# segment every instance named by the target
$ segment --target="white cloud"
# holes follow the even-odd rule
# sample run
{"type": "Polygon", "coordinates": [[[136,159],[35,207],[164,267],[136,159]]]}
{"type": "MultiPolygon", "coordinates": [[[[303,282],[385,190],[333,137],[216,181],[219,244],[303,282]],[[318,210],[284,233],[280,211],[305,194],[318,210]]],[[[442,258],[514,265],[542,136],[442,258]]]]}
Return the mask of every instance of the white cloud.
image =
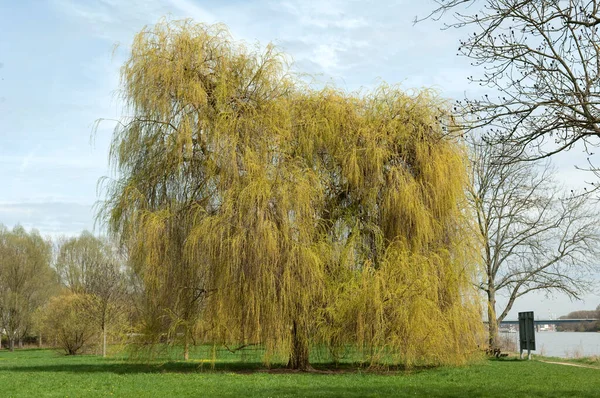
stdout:
{"type": "Polygon", "coordinates": [[[129,43],[136,32],[140,30],[143,26],[155,23],[162,17],[166,16],[175,19],[193,18],[195,21],[213,23],[217,21],[216,17],[209,11],[190,0],[129,0],[125,1],[111,0],[88,1],[82,2],[75,0],[54,0],[55,7],[66,15],[70,16],[78,20],[96,36],[115,42],[129,43]]]}
{"type": "Polygon", "coordinates": [[[336,46],[331,44],[320,44],[314,51],[314,56],[313,60],[319,65],[326,71],[330,71],[338,65],[338,60],[336,46]]]}
{"type": "Polygon", "coordinates": [[[94,214],[92,205],[69,202],[51,202],[9,203],[0,203],[0,222],[10,228],[18,224],[28,229],[34,228],[40,231],[42,235],[56,236],[65,234],[68,235],[75,235],[80,233],[83,229],[93,230],[94,226],[94,214]]]}
{"type": "Polygon", "coordinates": [[[167,0],[173,6],[175,11],[174,15],[177,16],[187,18],[191,18],[199,22],[209,23],[213,23],[217,22],[217,18],[211,13],[205,9],[199,6],[192,1],[188,0],[167,0]]]}
{"type": "MultiPolygon", "coordinates": [[[[102,168],[102,165],[98,164],[97,160],[89,156],[71,156],[64,154],[60,156],[37,155],[35,150],[24,156],[4,156],[0,157],[0,164],[8,165],[12,164],[19,165],[19,172],[25,172],[31,168],[68,168],[87,169],[102,168]]],[[[73,148],[71,149],[80,152],[80,148],[73,148]]]]}
{"type": "Polygon", "coordinates": [[[354,29],[369,25],[365,18],[358,16],[349,17],[344,10],[345,5],[343,2],[331,1],[307,2],[306,1],[294,2],[289,1],[282,3],[271,3],[272,7],[285,10],[297,17],[299,24],[309,27],[315,27],[324,29],[329,28],[354,29]]]}
{"type": "Polygon", "coordinates": [[[23,156],[22,161],[19,170],[21,173],[27,170],[31,161],[35,153],[35,151],[32,151],[24,157],[23,156]]]}

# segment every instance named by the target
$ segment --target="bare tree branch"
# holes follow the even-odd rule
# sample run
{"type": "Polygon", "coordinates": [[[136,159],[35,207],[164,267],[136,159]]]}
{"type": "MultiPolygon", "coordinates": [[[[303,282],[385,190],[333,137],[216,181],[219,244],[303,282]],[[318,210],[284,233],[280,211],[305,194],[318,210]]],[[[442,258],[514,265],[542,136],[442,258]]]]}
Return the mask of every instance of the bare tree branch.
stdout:
{"type": "Polygon", "coordinates": [[[458,102],[455,109],[462,117],[466,129],[485,128],[488,141],[495,143],[508,143],[520,149],[513,155],[521,159],[536,160],[581,146],[587,153],[590,171],[600,176],[593,160],[593,148],[600,146],[600,44],[598,28],[600,24],[600,3],[596,0],[438,0],[437,6],[427,18],[439,19],[451,13],[454,19],[443,28],[460,28],[469,33],[460,42],[457,54],[470,58],[473,65],[480,68],[481,74],[468,78],[471,82],[489,89],[489,93],[480,98],[469,98],[458,102]]]}
{"type": "Polygon", "coordinates": [[[600,250],[600,235],[597,212],[585,195],[565,195],[555,181],[552,168],[548,162],[503,162],[506,157],[513,158],[517,150],[508,143],[492,144],[480,138],[471,138],[472,184],[468,194],[477,222],[477,230],[483,244],[484,274],[479,288],[487,294],[489,319],[497,322],[490,322],[490,344],[494,346],[498,323],[508,314],[516,299],[532,291],[562,292],[575,299],[590,286],[589,272],[595,267],[594,261],[600,250]],[[497,312],[496,295],[504,293],[508,298],[507,304],[497,312]]]}

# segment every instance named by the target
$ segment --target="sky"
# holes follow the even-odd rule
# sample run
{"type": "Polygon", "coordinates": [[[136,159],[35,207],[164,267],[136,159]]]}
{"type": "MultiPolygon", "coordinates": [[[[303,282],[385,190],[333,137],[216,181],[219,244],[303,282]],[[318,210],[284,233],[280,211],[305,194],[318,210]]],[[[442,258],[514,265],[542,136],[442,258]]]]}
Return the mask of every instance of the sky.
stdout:
{"type": "MultiPolygon", "coordinates": [[[[0,223],[12,227],[17,224],[36,229],[47,236],[75,235],[86,229],[99,232],[103,227],[95,222],[95,204],[103,198],[98,183],[102,177],[115,177],[108,164],[108,151],[115,119],[122,115],[119,99],[119,68],[127,58],[133,34],[165,17],[172,19],[190,18],[198,22],[226,24],[235,39],[263,45],[273,42],[293,58],[293,70],[313,75],[322,84],[333,83],[349,91],[373,88],[382,81],[401,85],[405,89],[433,88],[448,100],[479,95],[478,87],[468,85],[467,77],[477,73],[467,60],[456,55],[459,40],[466,32],[458,30],[441,30],[441,22],[429,21],[413,24],[415,17],[428,15],[434,5],[434,1],[304,0],[96,0],[0,0],[0,223]],[[106,119],[94,129],[98,119],[106,119]]],[[[574,310],[595,308],[600,302],[600,296],[591,294],[574,303],[562,296],[531,295],[517,303],[508,318],[515,319],[517,312],[533,310],[541,317],[551,314],[562,315],[574,310]]],[[[579,154],[570,153],[555,159],[560,178],[567,184],[579,186],[590,177],[575,169],[579,154]]]]}

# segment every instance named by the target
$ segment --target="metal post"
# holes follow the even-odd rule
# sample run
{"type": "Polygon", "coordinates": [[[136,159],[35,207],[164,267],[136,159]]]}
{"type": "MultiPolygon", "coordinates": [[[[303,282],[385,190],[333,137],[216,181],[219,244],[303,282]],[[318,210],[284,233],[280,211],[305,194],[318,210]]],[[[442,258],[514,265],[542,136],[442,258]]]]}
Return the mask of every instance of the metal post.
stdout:
{"type": "Polygon", "coordinates": [[[527,359],[531,361],[531,351],[535,349],[535,326],[534,316],[533,312],[519,312],[519,327],[520,355],[520,359],[523,359],[523,352],[527,349],[527,359]]]}

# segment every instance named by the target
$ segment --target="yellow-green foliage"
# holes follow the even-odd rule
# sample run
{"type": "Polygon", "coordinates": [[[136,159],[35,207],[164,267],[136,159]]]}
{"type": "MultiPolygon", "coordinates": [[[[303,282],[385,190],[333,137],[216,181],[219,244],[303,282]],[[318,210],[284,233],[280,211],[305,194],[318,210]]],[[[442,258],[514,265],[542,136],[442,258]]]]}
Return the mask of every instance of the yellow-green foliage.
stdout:
{"type": "Polygon", "coordinates": [[[129,61],[122,68],[123,94],[130,116],[116,130],[110,155],[120,176],[110,185],[103,213],[112,229],[130,249],[138,274],[142,276],[147,293],[148,331],[183,325],[187,337],[194,330],[202,330],[200,338],[218,343],[261,344],[266,348],[266,363],[273,355],[297,357],[307,345],[328,345],[332,352],[350,345],[362,352],[365,360],[376,363],[387,358],[404,363],[457,363],[465,360],[474,347],[480,322],[471,282],[473,271],[467,249],[469,241],[462,212],[466,179],[463,148],[451,135],[442,133],[445,104],[426,91],[410,95],[386,84],[367,94],[343,92],[334,88],[312,89],[288,72],[285,58],[272,46],[252,50],[232,41],[224,27],[192,24],[188,22],[162,22],[137,34],[129,61]]]}
{"type": "Polygon", "coordinates": [[[57,296],[52,297],[49,301],[39,313],[41,326],[43,332],[46,337],[55,337],[60,346],[64,349],[66,354],[71,355],[76,355],[86,348],[98,335],[98,329],[89,313],[89,309],[90,303],[93,297],[85,294],[80,294],[65,292],[57,296]]]}

